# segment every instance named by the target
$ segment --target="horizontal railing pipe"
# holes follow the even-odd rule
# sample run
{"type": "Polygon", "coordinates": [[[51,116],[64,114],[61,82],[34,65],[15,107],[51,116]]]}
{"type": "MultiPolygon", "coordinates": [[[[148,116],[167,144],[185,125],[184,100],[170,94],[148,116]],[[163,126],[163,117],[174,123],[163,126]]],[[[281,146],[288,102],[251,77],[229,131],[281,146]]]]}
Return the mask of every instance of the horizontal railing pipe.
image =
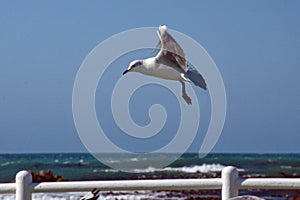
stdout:
{"type": "Polygon", "coordinates": [[[298,178],[248,178],[246,179],[238,179],[237,182],[237,187],[240,189],[260,189],[279,190],[299,190],[300,188],[300,179],[298,178]]]}
{"type": "Polygon", "coordinates": [[[14,183],[1,183],[0,186],[0,194],[11,193],[15,193],[16,191],[16,184],[14,183]]]}
{"type": "Polygon", "coordinates": [[[224,200],[229,199],[238,195],[239,190],[255,189],[276,190],[300,190],[300,178],[239,178],[237,168],[228,166],[223,169],[221,178],[195,179],[176,179],[142,180],[127,180],[105,181],[85,181],[63,182],[52,182],[32,183],[32,179],[31,174],[27,171],[20,171],[16,176],[16,183],[0,183],[0,194],[7,193],[16,193],[16,200],[30,200],[32,197],[32,193],[63,192],[75,192],[90,191],[95,188],[105,191],[137,190],[150,190],[154,191],[159,190],[191,190],[189,189],[198,190],[222,190],[222,199],[224,200]]]}
{"type": "Polygon", "coordinates": [[[88,191],[94,188],[99,188],[103,191],[109,191],[132,190],[180,190],[197,189],[210,190],[217,189],[221,189],[222,183],[221,179],[216,178],[214,179],[174,179],[152,180],[126,180],[118,181],[91,181],[85,182],[81,181],[75,182],[56,182],[32,183],[30,187],[32,191],[37,192],[65,192],[84,191],[88,191]]]}

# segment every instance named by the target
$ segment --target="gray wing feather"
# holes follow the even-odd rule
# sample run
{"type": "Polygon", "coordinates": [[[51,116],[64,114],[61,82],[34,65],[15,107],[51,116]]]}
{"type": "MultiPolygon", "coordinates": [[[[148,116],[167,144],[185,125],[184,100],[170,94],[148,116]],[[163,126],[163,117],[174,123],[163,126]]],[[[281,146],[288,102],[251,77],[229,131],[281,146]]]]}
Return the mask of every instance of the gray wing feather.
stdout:
{"type": "Polygon", "coordinates": [[[180,46],[175,40],[167,31],[168,30],[164,29],[159,28],[157,32],[159,36],[160,40],[159,44],[161,45],[161,49],[157,56],[157,61],[160,62],[167,64],[167,65],[181,68],[180,71],[182,71],[186,72],[188,69],[186,63],[185,55],[183,50],[180,46]]]}

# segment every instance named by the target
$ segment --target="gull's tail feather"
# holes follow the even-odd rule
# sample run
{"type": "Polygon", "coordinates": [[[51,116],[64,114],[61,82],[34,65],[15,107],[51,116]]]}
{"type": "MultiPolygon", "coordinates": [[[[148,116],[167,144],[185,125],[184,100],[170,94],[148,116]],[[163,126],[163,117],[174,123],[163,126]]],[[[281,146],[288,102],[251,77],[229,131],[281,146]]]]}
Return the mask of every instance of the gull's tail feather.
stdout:
{"type": "Polygon", "coordinates": [[[207,88],[207,86],[205,81],[201,74],[195,69],[191,68],[189,68],[187,72],[186,72],[184,76],[193,82],[195,85],[200,87],[204,89],[205,91],[207,88]]]}

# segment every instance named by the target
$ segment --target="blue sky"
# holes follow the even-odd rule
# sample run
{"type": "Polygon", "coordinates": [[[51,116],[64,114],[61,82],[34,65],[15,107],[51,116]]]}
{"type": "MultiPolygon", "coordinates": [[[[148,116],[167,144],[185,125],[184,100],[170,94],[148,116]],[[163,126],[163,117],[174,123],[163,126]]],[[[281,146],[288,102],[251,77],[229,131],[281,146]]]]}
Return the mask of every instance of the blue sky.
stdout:
{"type": "MultiPolygon", "coordinates": [[[[294,152],[299,153],[300,125],[300,92],[299,88],[300,62],[299,58],[300,46],[300,1],[228,1],[224,2],[212,1],[143,1],[73,1],[50,1],[46,2],[32,1],[0,1],[0,126],[0,153],[27,152],[86,152],[85,148],[78,137],[73,120],[72,111],[72,91],[76,74],[83,60],[94,47],[112,35],[129,29],[167,24],[169,28],[182,32],[199,42],[211,56],[217,65],[223,78],[227,96],[227,115],[222,135],[212,152],[254,152],[259,153],[294,152]]],[[[190,147],[190,151],[199,151],[200,135],[190,147]]],[[[128,64],[126,61],[120,68],[120,74],[128,64]]],[[[172,125],[166,128],[172,129],[172,125]]]]}

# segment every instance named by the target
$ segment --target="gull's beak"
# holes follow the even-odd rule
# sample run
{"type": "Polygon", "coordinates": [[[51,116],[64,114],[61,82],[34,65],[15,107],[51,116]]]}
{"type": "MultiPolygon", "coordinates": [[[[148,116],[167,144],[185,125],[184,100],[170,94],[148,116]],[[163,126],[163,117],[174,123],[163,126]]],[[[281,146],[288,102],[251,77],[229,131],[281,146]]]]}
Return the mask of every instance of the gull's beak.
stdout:
{"type": "Polygon", "coordinates": [[[123,76],[124,75],[128,72],[131,71],[127,69],[123,72],[123,76]]]}

